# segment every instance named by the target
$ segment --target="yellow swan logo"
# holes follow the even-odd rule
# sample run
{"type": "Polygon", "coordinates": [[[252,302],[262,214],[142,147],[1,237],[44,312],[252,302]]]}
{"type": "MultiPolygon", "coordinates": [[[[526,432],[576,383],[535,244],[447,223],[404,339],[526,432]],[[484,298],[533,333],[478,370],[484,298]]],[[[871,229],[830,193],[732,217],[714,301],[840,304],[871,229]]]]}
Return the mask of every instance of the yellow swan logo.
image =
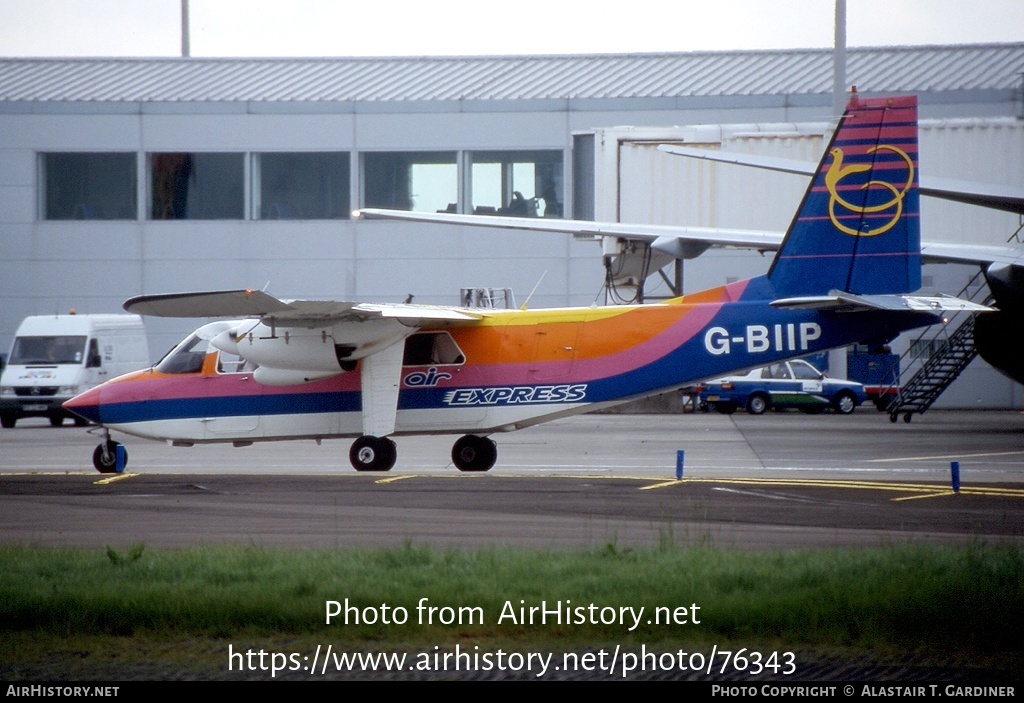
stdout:
{"type": "Polygon", "coordinates": [[[857,236],[875,236],[889,231],[900,219],[903,209],[903,199],[914,181],[914,166],[910,157],[903,151],[891,145],[881,145],[867,150],[868,155],[877,151],[888,151],[899,155],[906,163],[908,171],[906,183],[898,190],[893,184],[882,181],[871,180],[860,187],[861,191],[875,186],[885,189],[892,195],[891,199],[879,204],[867,206],[858,206],[842,198],[838,193],[838,186],[847,176],[868,171],[873,167],[869,164],[861,164],[843,165],[843,150],[837,147],[831,150],[832,161],[825,175],[825,184],[830,194],[829,207],[829,217],[834,226],[842,232],[857,236]],[[883,212],[893,210],[891,218],[877,229],[859,230],[848,227],[840,223],[835,211],[836,204],[850,212],[862,214],[883,212]]]}

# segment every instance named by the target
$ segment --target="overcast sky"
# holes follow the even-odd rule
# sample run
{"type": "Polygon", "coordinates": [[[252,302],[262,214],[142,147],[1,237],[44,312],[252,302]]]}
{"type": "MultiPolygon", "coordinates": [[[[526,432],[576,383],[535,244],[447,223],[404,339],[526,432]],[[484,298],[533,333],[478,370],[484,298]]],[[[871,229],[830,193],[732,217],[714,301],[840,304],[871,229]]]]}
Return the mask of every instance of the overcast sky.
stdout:
{"type": "MultiPolygon", "coordinates": [[[[834,0],[628,0],[617,3],[569,0],[519,0],[483,3],[478,0],[373,0],[361,3],[336,0],[190,0],[191,54],[195,56],[346,56],[595,53],[832,47],[834,0]]],[[[0,56],[180,56],[181,0],[0,0],[0,56]]],[[[847,0],[848,46],[1014,42],[1024,41],[1024,0],[847,0]]]]}

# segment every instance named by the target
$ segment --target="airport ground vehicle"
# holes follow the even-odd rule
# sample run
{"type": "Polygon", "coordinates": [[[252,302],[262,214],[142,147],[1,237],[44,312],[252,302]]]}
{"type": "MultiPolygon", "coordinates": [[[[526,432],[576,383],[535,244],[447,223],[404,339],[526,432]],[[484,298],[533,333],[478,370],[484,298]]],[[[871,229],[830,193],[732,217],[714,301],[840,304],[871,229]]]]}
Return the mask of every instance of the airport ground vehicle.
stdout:
{"type": "Polygon", "coordinates": [[[77,424],[85,424],[84,420],[62,408],[62,404],[72,397],[116,376],[148,366],[150,361],[147,340],[142,320],[138,315],[112,314],[56,315],[30,316],[20,324],[0,381],[0,424],[5,428],[13,428],[19,419],[29,417],[47,417],[54,426],[60,426],[66,418],[74,418],[77,424]]]}
{"type": "Polygon", "coordinates": [[[753,414],[761,414],[770,409],[797,408],[807,412],[820,412],[830,408],[841,414],[849,414],[868,397],[862,384],[852,381],[828,378],[808,362],[801,360],[785,361],[755,369],[745,374],[726,377],[710,381],[706,385],[702,400],[711,409],[728,414],[742,408],[753,414]]]}

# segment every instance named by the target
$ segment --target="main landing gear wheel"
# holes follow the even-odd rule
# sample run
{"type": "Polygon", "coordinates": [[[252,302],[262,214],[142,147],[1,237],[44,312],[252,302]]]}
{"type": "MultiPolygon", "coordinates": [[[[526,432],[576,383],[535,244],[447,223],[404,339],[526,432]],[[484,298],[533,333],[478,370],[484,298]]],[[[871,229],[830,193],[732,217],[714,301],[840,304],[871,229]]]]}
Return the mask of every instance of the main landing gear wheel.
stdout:
{"type": "Polygon", "coordinates": [[[487,471],[495,465],[497,457],[497,448],[495,442],[489,438],[475,435],[466,435],[457,440],[453,445],[452,454],[453,463],[460,471],[481,472],[487,471]]]}
{"type": "Polygon", "coordinates": [[[389,438],[364,435],[355,440],[351,446],[349,456],[352,466],[358,471],[388,471],[394,466],[397,456],[396,444],[389,438]]]}
{"type": "Polygon", "coordinates": [[[117,454],[119,447],[123,455],[123,463],[121,467],[122,472],[128,463],[128,454],[126,449],[119,443],[112,440],[107,440],[96,447],[93,454],[93,462],[95,469],[101,473],[118,473],[117,460],[117,454]]]}

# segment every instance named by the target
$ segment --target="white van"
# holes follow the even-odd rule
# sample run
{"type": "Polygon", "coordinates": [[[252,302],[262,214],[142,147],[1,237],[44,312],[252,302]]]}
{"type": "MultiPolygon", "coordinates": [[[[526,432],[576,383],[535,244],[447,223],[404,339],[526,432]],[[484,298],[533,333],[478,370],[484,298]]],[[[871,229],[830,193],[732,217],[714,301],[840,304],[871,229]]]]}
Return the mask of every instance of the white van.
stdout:
{"type": "Polygon", "coordinates": [[[137,315],[114,314],[28,316],[19,326],[0,381],[0,425],[5,428],[13,428],[18,419],[26,417],[47,417],[52,425],[59,427],[67,417],[75,418],[76,424],[85,424],[84,420],[75,417],[61,407],[65,401],[109,379],[150,365],[148,345],[142,319],[137,315]]]}

